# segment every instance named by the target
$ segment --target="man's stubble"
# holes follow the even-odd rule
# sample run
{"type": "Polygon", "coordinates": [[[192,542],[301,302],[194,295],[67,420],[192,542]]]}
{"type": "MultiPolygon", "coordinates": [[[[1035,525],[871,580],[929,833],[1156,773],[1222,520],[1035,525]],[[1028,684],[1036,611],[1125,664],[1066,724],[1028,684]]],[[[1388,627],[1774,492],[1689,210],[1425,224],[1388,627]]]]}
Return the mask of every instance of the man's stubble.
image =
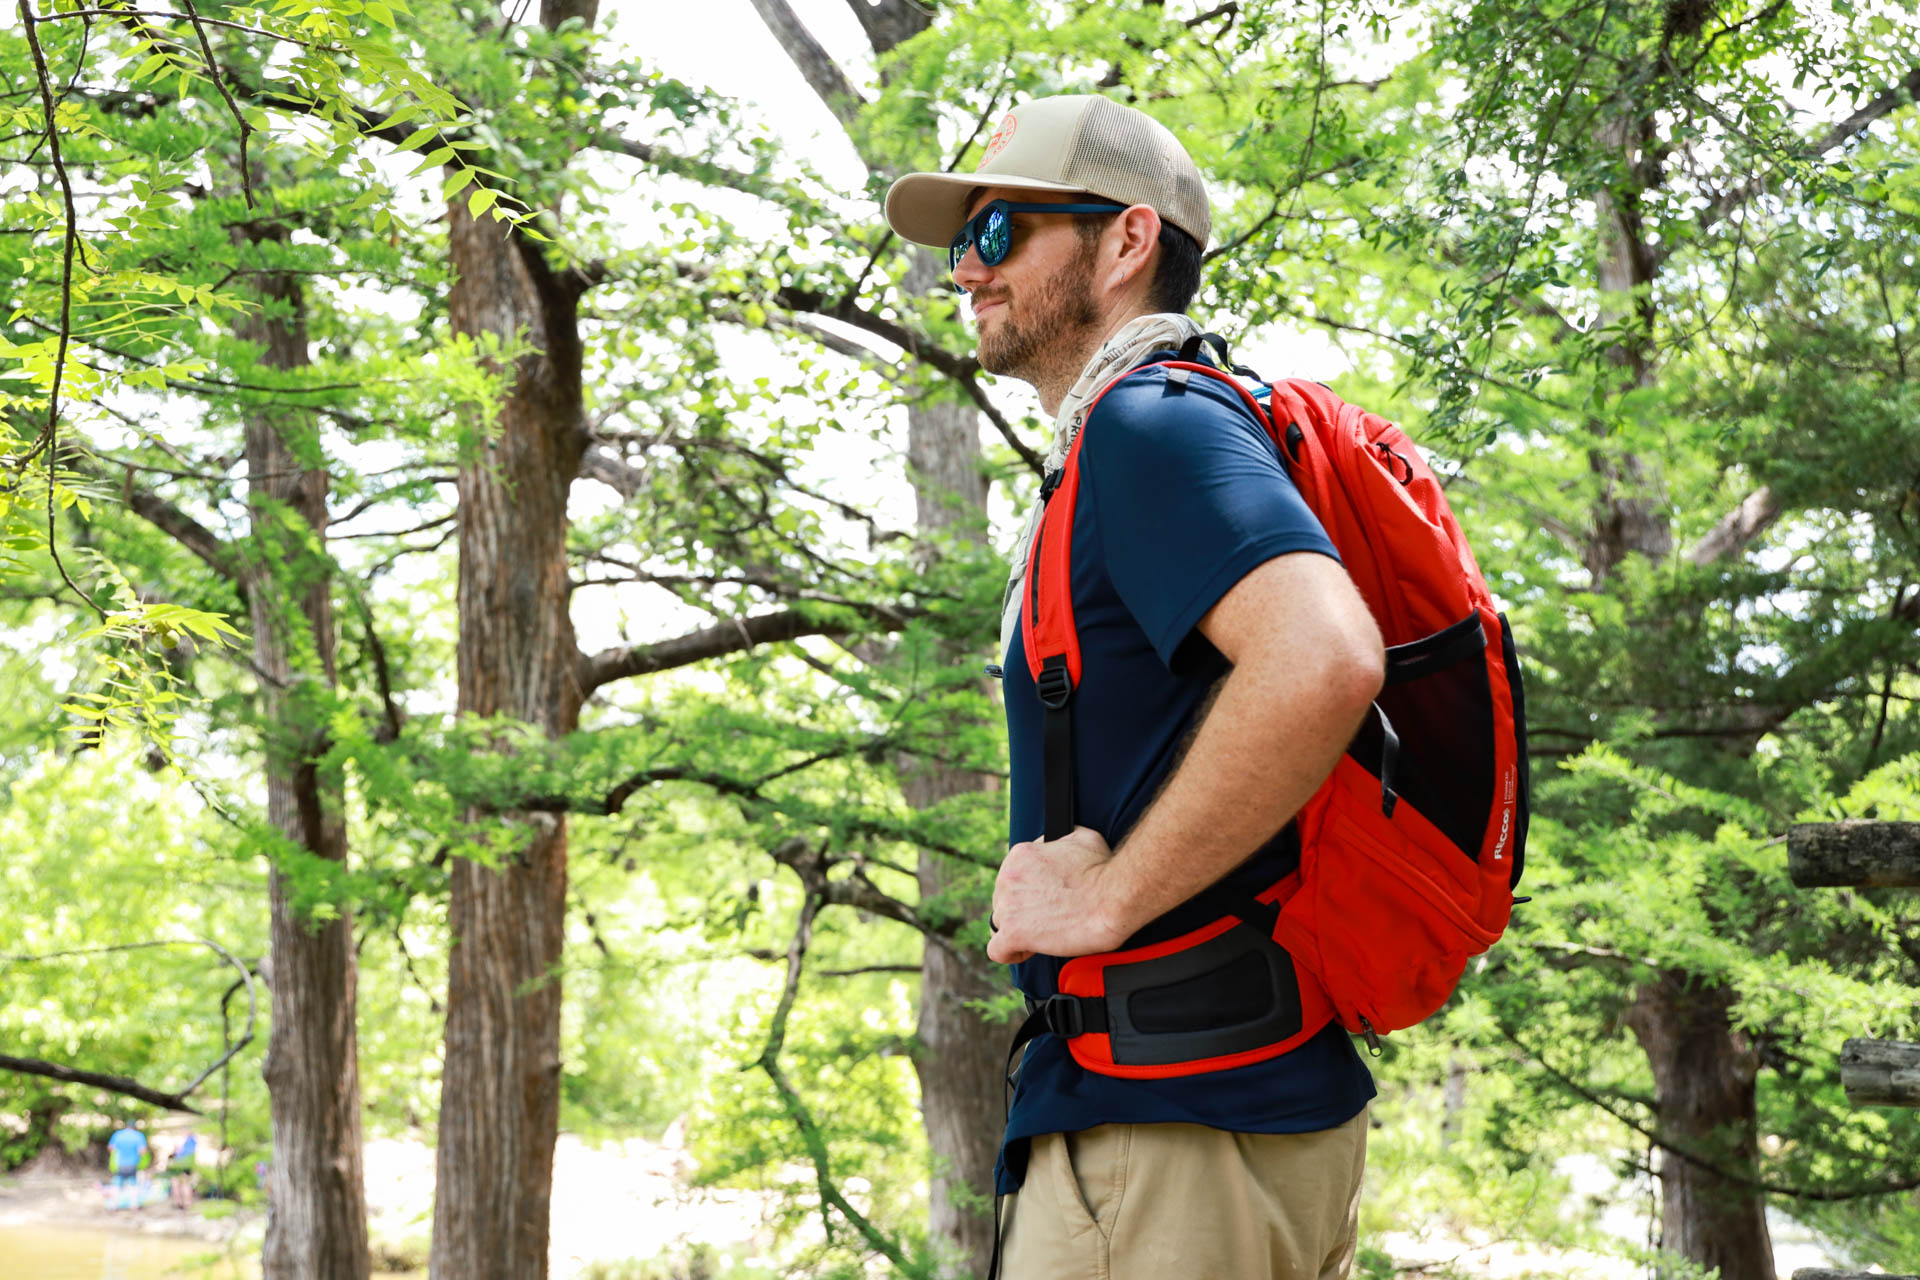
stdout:
{"type": "Polygon", "coordinates": [[[1038,386],[1052,373],[1077,374],[1086,357],[1078,352],[1086,336],[1095,330],[1100,318],[1091,287],[1090,268],[1098,249],[1097,240],[1082,240],[1074,258],[1063,271],[1045,280],[1025,303],[1026,320],[1015,320],[1010,305],[1002,309],[1002,321],[990,331],[981,331],[977,353],[982,368],[997,375],[1010,376],[1038,386]]]}

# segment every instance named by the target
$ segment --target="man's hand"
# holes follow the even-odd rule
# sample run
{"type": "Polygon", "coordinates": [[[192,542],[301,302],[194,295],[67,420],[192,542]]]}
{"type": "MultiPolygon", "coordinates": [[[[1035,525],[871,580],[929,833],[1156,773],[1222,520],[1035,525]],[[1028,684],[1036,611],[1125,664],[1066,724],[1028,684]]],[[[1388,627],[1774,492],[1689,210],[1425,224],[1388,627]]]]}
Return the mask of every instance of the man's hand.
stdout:
{"type": "Polygon", "coordinates": [[[997,875],[992,908],[993,932],[988,945],[988,958],[1001,963],[1020,963],[1038,952],[1067,958],[1118,949],[1130,932],[1112,920],[1106,882],[1114,854],[1100,833],[1082,825],[1060,840],[1019,843],[1009,848],[997,875]]]}

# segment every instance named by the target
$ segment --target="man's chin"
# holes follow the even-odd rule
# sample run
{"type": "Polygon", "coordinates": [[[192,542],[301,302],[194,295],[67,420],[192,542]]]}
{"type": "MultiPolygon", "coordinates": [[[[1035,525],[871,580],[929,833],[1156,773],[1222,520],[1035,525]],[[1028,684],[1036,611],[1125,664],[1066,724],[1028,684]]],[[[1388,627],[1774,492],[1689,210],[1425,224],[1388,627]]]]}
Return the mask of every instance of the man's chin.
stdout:
{"type": "Polygon", "coordinates": [[[1003,353],[983,344],[977,351],[977,359],[983,370],[996,376],[1022,378],[1021,367],[1003,353]]]}
{"type": "Polygon", "coordinates": [[[1027,362],[1025,344],[1016,340],[1018,335],[1008,333],[1003,325],[995,325],[991,331],[984,329],[979,334],[977,344],[977,357],[983,369],[998,376],[1020,377],[1022,368],[1027,362]]]}

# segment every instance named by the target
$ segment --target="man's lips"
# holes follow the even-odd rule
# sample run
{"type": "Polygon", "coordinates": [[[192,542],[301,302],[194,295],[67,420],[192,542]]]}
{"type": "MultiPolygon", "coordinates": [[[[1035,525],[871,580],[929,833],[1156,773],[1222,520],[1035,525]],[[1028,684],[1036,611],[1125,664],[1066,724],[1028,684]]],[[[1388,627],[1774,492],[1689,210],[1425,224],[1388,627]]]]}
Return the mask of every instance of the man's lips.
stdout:
{"type": "Polygon", "coordinates": [[[974,312],[976,322],[989,311],[1005,305],[1006,299],[1002,298],[997,298],[975,303],[974,312]]]}

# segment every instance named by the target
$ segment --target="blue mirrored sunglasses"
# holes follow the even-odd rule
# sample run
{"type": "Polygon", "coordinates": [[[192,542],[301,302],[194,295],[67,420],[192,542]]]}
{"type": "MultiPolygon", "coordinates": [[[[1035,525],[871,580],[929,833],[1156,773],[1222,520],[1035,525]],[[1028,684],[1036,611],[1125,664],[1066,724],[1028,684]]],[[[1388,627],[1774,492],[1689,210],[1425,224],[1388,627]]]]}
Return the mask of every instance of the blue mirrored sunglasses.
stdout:
{"type": "Polygon", "coordinates": [[[964,224],[950,244],[949,272],[957,268],[970,247],[976,249],[983,266],[995,266],[1006,258],[1012,247],[1013,229],[1011,213],[1046,213],[1069,214],[1113,213],[1128,207],[1117,202],[1087,203],[1012,203],[1001,199],[990,202],[964,224]]]}

